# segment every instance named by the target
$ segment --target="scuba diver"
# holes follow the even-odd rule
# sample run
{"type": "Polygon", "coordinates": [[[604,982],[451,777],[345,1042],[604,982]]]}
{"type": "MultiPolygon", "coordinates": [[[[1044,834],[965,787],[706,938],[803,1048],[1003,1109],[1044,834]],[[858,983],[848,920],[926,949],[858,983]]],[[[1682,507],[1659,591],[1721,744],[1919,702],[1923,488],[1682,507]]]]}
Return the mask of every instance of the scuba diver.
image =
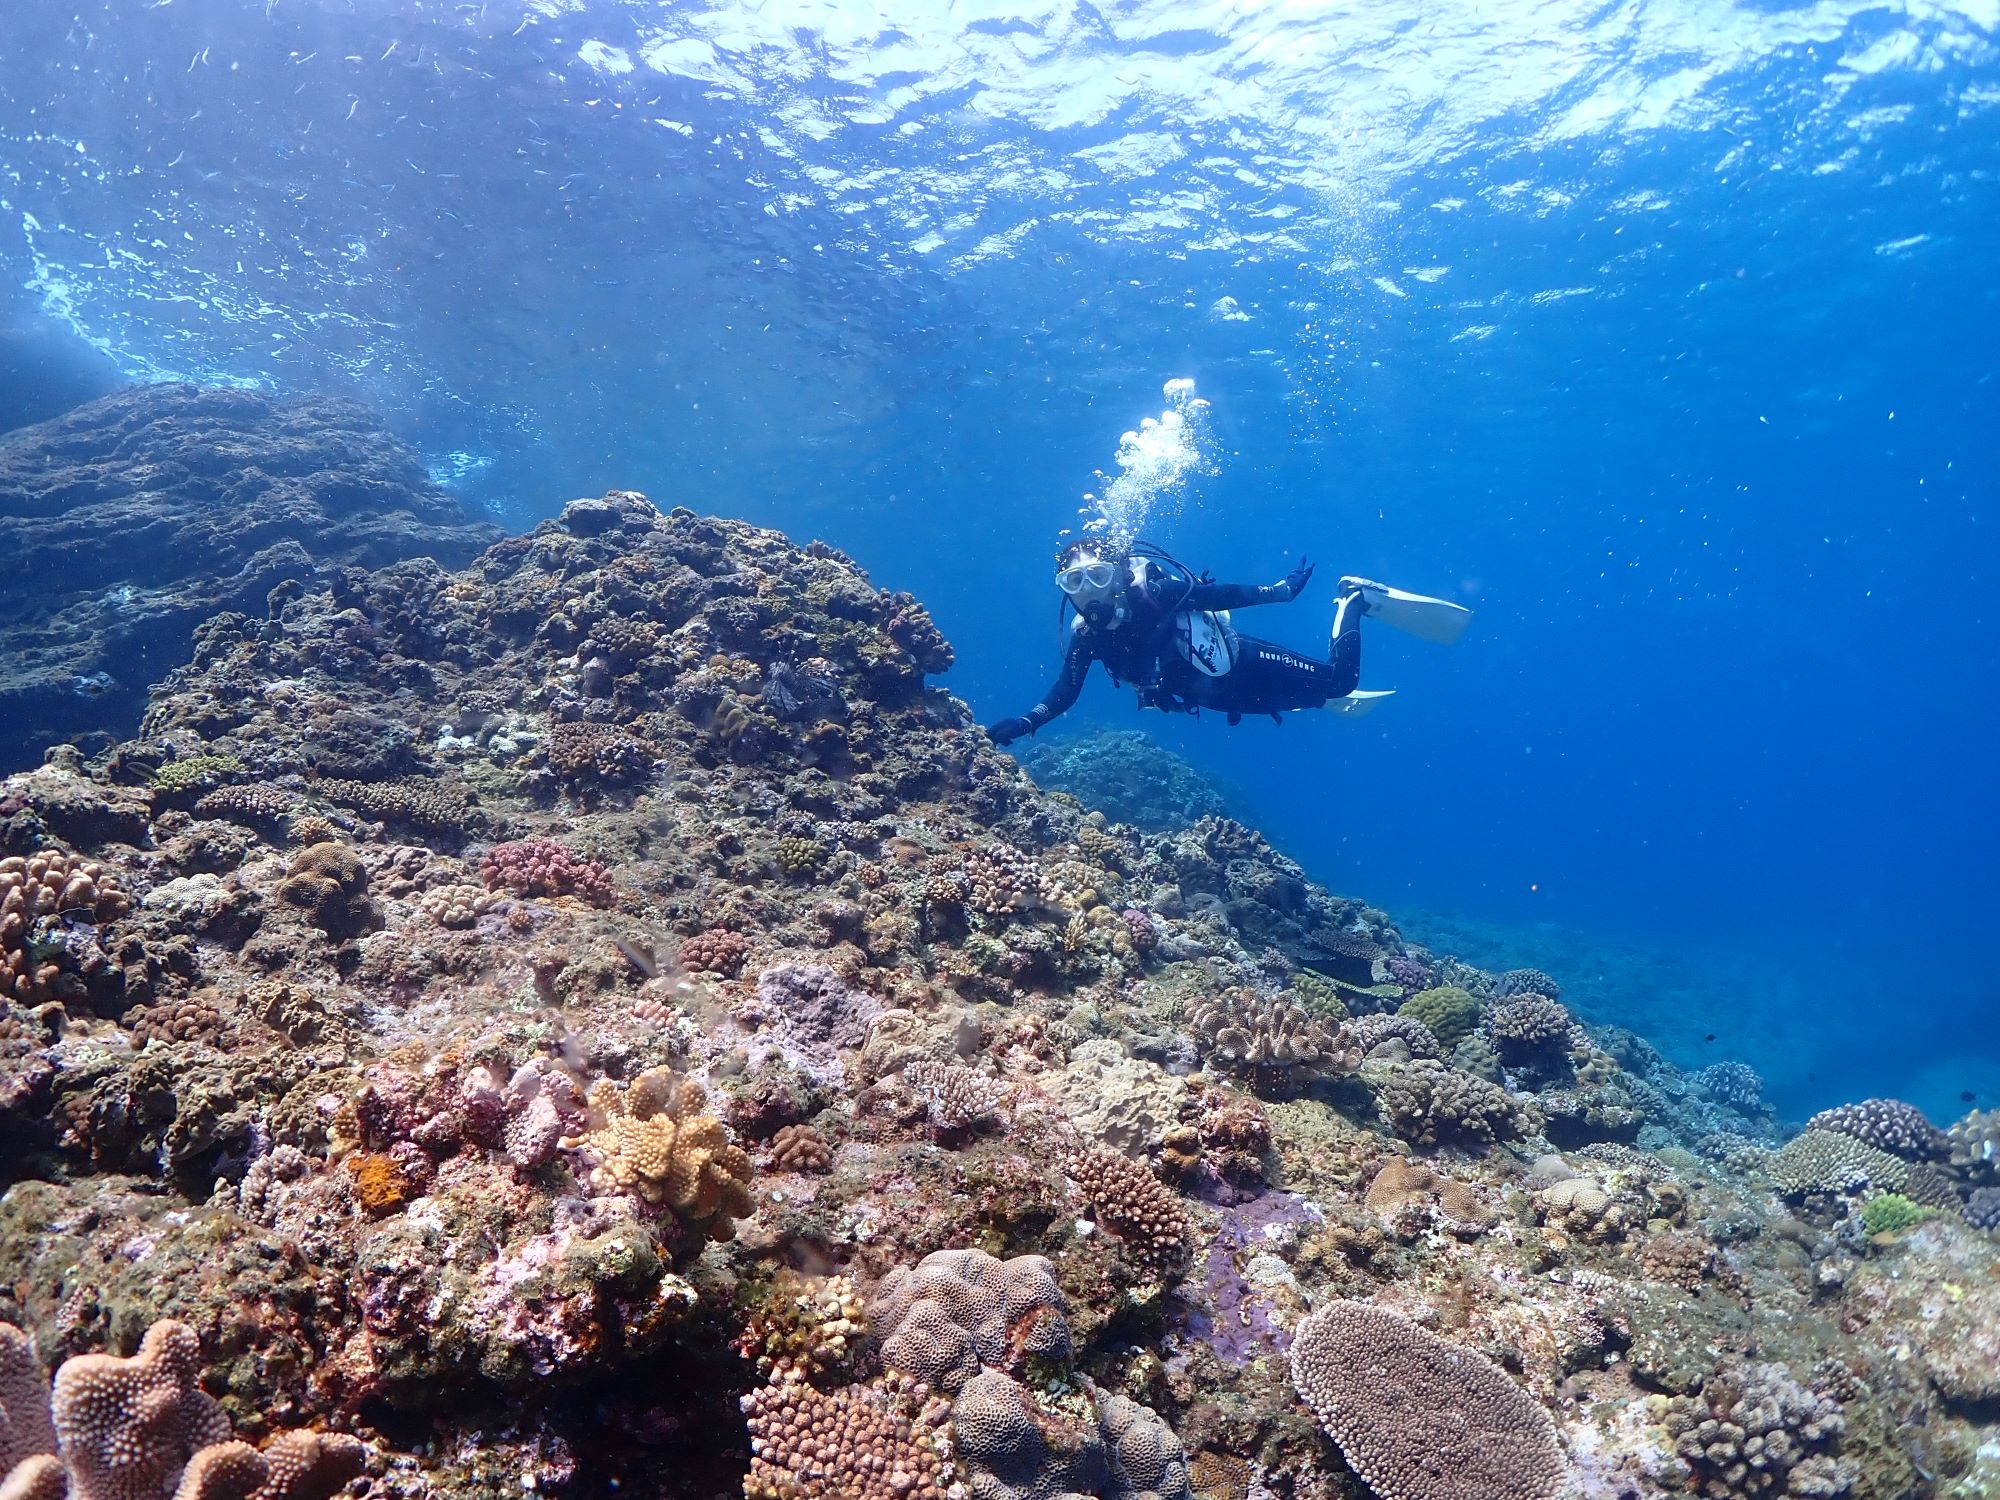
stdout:
{"type": "Polygon", "coordinates": [[[1323,661],[1237,631],[1229,613],[1236,609],[1295,600],[1311,579],[1315,565],[1302,558],[1281,581],[1267,585],[1226,584],[1192,572],[1158,548],[1143,542],[1122,549],[1094,537],[1071,542],[1058,554],[1056,582],[1064,597],[1067,642],[1057,682],[1027,714],[1002,719],[987,730],[1000,746],[1035,732],[1075,704],[1092,662],[1102,662],[1114,681],[1137,689],[1140,706],[1189,712],[1212,708],[1234,725],[1246,715],[1268,715],[1281,722],[1284,712],[1326,706],[1351,716],[1366,712],[1391,692],[1359,690],[1361,618],[1368,617],[1441,645],[1456,642],[1470,619],[1470,611],[1456,604],[1348,576],[1339,582],[1328,655],[1323,661]]]}

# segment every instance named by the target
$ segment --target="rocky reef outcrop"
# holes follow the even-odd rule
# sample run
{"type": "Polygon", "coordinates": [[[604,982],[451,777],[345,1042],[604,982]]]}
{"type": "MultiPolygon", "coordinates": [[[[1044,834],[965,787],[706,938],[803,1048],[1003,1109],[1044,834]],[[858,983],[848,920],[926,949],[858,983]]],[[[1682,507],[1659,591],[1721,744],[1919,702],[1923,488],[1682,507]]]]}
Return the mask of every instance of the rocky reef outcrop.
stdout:
{"type": "Polygon", "coordinates": [[[28,765],[48,746],[96,731],[131,732],[151,684],[188,658],[191,628],[220,609],[261,609],[268,593],[346,567],[374,568],[405,557],[430,556],[456,566],[498,536],[432,483],[416,453],[384,432],[364,407],[330,398],[283,402],[249,391],[167,384],[136,386],[0,438],[0,554],[9,560],[11,582],[0,598],[0,767],[28,765]]]}
{"type": "Polygon", "coordinates": [[[1944,1133],[1895,1101],[1864,1101],[1785,1141],[1750,1075],[1688,1074],[1564,1005],[1557,975],[1491,972],[1407,941],[1387,912],[1328,891],[1248,828],[1216,814],[1150,833],[1036,785],[935,681],[953,656],[918,600],[877,586],[838,549],[612,492],[450,568],[428,557],[323,571],[204,621],[130,738],[0,779],[0,1324],[0,1405],[24,1486],[89,1471],[37,1422],[48,1369],[170,1370],[158,1387],[202,1420],[152,1454],[146,1485],[276,1494],[302,1461],[379,1500],[502,1494],[803,1497],[1455,1500],[1475,1496],[1974,1496],[1992,1492],[2000,1434],[1991,1120],[1973,1115],[1944,1133]]]}

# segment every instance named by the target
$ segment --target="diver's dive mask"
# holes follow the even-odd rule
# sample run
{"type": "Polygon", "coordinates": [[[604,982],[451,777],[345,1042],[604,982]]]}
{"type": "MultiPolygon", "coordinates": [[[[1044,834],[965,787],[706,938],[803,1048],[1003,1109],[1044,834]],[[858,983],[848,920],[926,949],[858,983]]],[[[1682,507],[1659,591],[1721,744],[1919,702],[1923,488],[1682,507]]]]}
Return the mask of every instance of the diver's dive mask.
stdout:
{"type": "Polygon", "coordinates": [[[1111,561],[1085,555],[1065,564],[1057,573],[1057,585],[1084,618],[1100,625],[1119,616],[1120,610],[1116,590],[1116,564],[1111,561]]]}
{"type": "Polygon", "coordinates": [[[1073,599],[1085,594],[1097,594],[1109,589],[1115,575],[1114,565],[1108,561],[1092,560],[1078,562],[1063,568],[1057,574],[1058,586],[1073,599]]]}

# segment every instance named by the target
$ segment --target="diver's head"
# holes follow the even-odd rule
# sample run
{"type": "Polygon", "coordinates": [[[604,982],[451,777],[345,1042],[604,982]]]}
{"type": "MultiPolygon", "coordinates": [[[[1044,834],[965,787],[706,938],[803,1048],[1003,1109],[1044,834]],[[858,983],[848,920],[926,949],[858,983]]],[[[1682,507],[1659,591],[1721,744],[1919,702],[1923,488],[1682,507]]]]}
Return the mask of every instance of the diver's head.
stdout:
{"type": "Polygon", "coordinates": [[[1086,538],[1071,543],[1058,554],[1056,580],[1058,586],[1084,619],[1099,626],[1115,622],[1124,612],[1122,559],[1115,550],[1099,540],[1086,538]]]}

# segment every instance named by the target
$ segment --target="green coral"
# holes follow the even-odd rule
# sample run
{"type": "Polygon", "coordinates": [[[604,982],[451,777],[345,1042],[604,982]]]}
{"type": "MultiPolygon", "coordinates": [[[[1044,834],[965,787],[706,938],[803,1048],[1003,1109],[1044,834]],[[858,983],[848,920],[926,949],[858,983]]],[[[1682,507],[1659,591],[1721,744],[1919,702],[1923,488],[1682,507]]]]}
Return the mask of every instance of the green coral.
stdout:
{"type": "Polygon", "coordinates": [[[1899,1193],[1882,1193],[1868,1200],[1861,1210],[1862,1227],[1870,1236],[1903,1232],[1934,1216],[1935,1210],[1919,1204],[1899,1193]]]}
{"type": "Polygon", "coordinates": [[[1288,987],[1299,1004],[1319,1018],[1335,1022],[1349,1020],[1351,1013],[1334,982],[1314,972],[1302,970],[1292,975],[1288,987]]]}
{"type": "Polygon", "coordinates": [[[230,755],[202,754],[167,762],[154,772],[153,781],[156,788],[173,796],[208,790],[231,778],[245,774],[246,768],[241,761],[230,755]]]}
{"type": "Polygon", "coordinates": [[[1473,1032],[1479,1019],[1480,1003],[1478,998],[1460,986],[1448,985],[1424,990],[1414,995],[1399,1007],[1398,1014],[1420,1022],[1430,1030],[1447,1050],[1455,1047],[1473,1032]]]}
{"type": "Polygon", "coordinates": [[[776,861],[787,874],[795,876],[807,876],[817,871],[824,859],[826,851],[816,840],[800,836],[788,836],[779,840],[776,850],[776,861]]]}

